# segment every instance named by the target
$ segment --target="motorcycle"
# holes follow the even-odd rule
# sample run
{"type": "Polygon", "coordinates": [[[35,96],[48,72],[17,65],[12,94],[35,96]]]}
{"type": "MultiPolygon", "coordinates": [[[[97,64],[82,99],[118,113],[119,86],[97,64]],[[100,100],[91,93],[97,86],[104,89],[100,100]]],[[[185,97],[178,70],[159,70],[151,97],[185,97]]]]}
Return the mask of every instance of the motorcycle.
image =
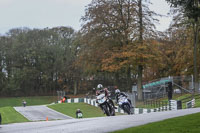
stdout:
{"type": "Polygon", "coordinates": [[[83,116],[83,114],[82,113],[78,113],[77,116],[77,118],[82,118],[83,116]]]}
{"type": "Polygon", "coordinates": [[[98,105],[102,107],[103,112],[108,116],[115,116],[115,110],[111,102],[110,101],[111,99],[110,98],[106,98],[105,94],[101,94],[96,97],[96,98],[98,105]]]}
{"type": "Polygon", "coordinates": [[[119,107],[123,109],[125,113],[129,114],[128,115],[132,114],[131,109],[130,103],[129,102],[127,98],[128,97],[123,96],[119,96],[119,99],[117,105],[118,103],[119,107]]]}

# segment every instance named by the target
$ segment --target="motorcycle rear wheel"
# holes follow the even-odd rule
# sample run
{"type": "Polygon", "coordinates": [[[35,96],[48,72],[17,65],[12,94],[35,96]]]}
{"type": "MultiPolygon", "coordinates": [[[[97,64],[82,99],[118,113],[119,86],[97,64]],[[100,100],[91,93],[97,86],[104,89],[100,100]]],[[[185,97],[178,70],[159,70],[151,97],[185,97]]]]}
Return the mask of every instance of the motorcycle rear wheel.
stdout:
{"type": "Polygon", "coordinates": [[[115,116],[115,110],[113,106],[112,106],[110,102],[109,107],[110,105],[109,110],[109,111],[111,115],[111,116],[115,116]]]}

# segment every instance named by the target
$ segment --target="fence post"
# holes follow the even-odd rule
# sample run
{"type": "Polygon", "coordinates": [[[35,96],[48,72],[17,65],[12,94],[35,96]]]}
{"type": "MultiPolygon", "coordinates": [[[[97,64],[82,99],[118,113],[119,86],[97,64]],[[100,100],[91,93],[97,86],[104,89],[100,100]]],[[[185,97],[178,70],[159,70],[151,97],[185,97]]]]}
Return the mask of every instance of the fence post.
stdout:
{"type": "Polygon", "coordinates": [[[0,126],[2,121],[1,113],[0,114],[0,126]]]}
{"type": "Polygon", "coordinates": [[[161,101],[159,101],[159,111],[161,111],[161,101]]]}

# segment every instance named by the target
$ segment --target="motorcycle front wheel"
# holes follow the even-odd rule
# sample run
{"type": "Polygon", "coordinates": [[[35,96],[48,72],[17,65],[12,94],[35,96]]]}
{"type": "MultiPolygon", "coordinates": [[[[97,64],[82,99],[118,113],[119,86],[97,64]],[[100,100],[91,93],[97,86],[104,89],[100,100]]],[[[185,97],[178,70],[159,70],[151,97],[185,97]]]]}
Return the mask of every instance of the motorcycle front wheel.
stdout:
{"type": "Polygon", "coordinates": [[[124,104],[123,106],[123,110],[129,115],[131,114],[130,107],[128,104],[124,104]]]}
{"type": "Polygon", "coordinates": [[[106,103],[102,105],[104,111],[107,116],[111,116],[111,114],[110,114],[108,105],[106,105],[106,103]]]}

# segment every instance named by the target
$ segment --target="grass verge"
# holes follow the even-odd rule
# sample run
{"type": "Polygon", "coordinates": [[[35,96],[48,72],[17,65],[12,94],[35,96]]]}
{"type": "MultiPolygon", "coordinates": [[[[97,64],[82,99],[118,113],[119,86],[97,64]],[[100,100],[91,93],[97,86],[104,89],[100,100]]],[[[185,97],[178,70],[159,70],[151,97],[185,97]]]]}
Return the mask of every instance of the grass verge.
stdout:
{"type": "Polygon", "coordinates": [[[105,116],[101,110],[99,110],[101,109],[96,107],[83,103],[63,103],[61,104],[56,104],[48,106],[48,107],[64,114],[65,114],[74,118],[76,118],[76,117],[75,113],[77,109],[80,109],[81,110],[83,114],[83,118],[98,117],[100,117],[105,116]]]}
{"type": "MultiPolygon", "coordinates": [[[[149,101],[149,104],[144,105],[144,102],[137,102],[136,107],[139,108],[147,108],[151,109],[154,108],[158,108],[159,106],[159,104],[156,104],[155,101],[161,101],[161,105],[162,107],[162,102],[167,102],[168,100],[168,98],[167,97],[159,99],[158,99],[154,101],[152,99],[153,104],[151,105],[149,101]]],[[[193,95],[191,94],[183,94],[181,95],[180,93],[179,95],[175,95],[173,96],[173,100],[181,100],[185,98],[190,97],[193,95]]],[[[195,98],[195,106],[193,107],[200,107],[200,98],[196,97],[195,98]]],[[[182,109],[186,109],[186,102],[183,102],[182,100],[182,109]]],[[[192,98],[190,99],[188,99],[188,101],[192,100],[192,98]]]]}
{"type": "MultiPolygon", "coordinates": [[[[84,103],[61,103],[63,104],[59,104],[49,105],[48,107],[62,113],[72,117],[75,118],[76,118],[76,117],[75,113],[77,109],[80,109],[81,110],[83,114],[83,118],[99,117],[107,116],[104,114],[103,113],[101,109],[91,105],[84,103]]],[[[119,113],[118,113],[115,115],[119,115],[119,113]]]]}
{"type": "Polygon", "coordinates": [[[2,107],[1,106],[0,111],[2,118],[2,124],[15,123],[24,122],[28,122],[28,120],[20,114],[18,112],[17,113],[13,107],[2,107]]]}
{"type": "Polygon", "coordinates": [[[49,96],[37,96],[33,97],[16,97],[0,98],[1,103],[0,101],[0,107],[4,107],[9,106],[13,107],[14,106],[22,106],[22,100],[25,100],[27,102],[27,106],[34,105],[38,105],[49,104],[56,101],[57,99],[57,97],[49,96]]]}
{"type": "Polygon", "coordinates": [[[148,124],[136,127],[130,128],[127,129],[114,132],[112,133],[200,133],[200,113],[195,113],[197,114],[193,114],[180,117],[169,119],[158,122],[148,124]]]}

